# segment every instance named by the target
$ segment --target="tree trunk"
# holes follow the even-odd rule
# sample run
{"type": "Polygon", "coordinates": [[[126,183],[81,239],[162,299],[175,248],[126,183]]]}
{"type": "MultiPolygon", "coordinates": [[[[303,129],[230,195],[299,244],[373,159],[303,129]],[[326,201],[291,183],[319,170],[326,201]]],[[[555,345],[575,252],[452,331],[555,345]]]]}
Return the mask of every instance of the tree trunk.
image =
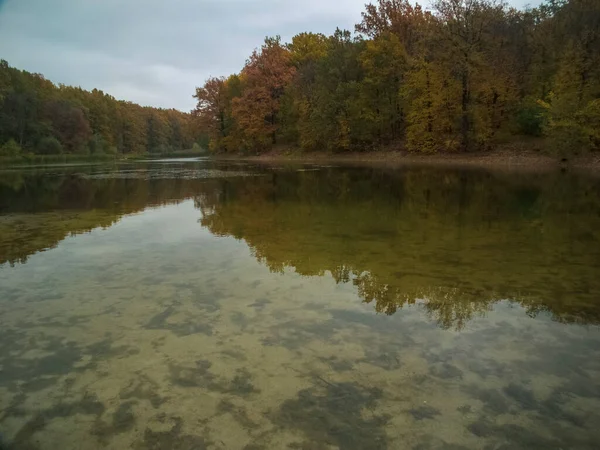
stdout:
{"type": "Polygon", "coordinates": [[[464,69],[462,76],[462,98],[461,107],[462,111],[461,132],[463,150],[467,152],[470,148],[470,128],[469,111],[470,101],[469,82],[469,78],[468,69],[464,69]]]}
{"type": "Polygon", "coordinates": [[[426,71],[426,81],[427,97],[428,99],[426,103],[427,113],[427,131],[430,135],[433,131],[433,119],[431,111],[432,107],[431,93],[430,80],[429,71],[426,71]]]}

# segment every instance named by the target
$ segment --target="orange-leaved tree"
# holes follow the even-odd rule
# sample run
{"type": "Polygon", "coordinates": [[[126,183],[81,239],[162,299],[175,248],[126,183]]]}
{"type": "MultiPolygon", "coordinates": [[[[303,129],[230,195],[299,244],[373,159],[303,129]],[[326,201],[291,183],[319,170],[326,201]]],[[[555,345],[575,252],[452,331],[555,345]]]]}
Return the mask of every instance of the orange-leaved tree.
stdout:
{"type": "Polygon", "coordinates": [[[277,120],[281,99],[296,70],[292,63],[291,52],[281,42],[280,36],[278,36],[274,38],[266,38],[262,47],[254,51],[241,73],[242,89],[242,96],[234,99],[232,111],[241,135],[243,150],[260,151],[275,143],[279,124],[277,120]]]}

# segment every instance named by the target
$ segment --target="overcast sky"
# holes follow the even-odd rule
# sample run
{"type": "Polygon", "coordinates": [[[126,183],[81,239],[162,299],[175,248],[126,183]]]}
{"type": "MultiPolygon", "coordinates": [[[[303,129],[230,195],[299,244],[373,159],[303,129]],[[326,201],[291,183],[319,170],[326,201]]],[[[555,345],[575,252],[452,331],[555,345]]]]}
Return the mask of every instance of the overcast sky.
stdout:
{"type": "MultiPolygon", "coordinates": [[[[80,86],[86,89],[98,88],[116,97],[145,105],[190,110],[195,105],[192,95],[196,86],[201,85],[208,76],[228,75],[239,71],[252,50],[261,44],[265,36],[281,35],[285,42],[298,32],[309,31],[331,34],[337,27],[353,30],[354,24],[358,22],[366,0],[0,0],[0,59],[5,59],[14,67],[43,74],[53,82],[80,86]]],[[[510,4],[520,6],[538,1],[510,0],[510,4]]]]}

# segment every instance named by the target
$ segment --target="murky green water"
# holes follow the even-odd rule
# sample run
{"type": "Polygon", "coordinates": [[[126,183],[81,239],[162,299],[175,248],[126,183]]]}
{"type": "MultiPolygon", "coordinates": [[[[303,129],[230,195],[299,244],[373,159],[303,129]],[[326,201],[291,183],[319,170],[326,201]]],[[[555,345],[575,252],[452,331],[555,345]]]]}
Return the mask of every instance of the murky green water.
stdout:
{"type": "Polygon", "coordinates": [[[569,173],[500,173],[433,168],[286,167],[174,161],[111,166],[74,167],[0,172],[0,428],[5,444],[15,449],[344,449],[598,449],[600,442],[600,179],[569,173]]]}

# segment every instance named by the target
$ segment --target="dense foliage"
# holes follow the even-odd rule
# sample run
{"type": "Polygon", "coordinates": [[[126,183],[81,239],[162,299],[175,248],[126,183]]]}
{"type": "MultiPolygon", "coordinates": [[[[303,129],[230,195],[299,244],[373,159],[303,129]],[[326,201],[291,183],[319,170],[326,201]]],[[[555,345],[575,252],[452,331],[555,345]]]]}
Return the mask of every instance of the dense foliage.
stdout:
{"type": "Polygon", "coordinates": [[[0,61],[0,157],[18,157],[28,153],[45,155],[66,154],[91,155],[162,153],[192,148],[197,134],[191,115],[173,109],[167,110],[141,106],[130,102],[120,101],[96,89],[90,92],[77,87],[57,86],[40,75],[18,70],[9,66],[6,61],[0,61]]]}
{"type": "Polygon", "coordinates": [[[211,149],[220,152],[264,152],[277,143],[305,149],[334,151],[363,150],[393,146],[419,152],[485,150],[514,135],[546,136],[557,152],[571,153],[600,149],[600,2],[596,0],[549,0],[538,8],[521,11],[490,0],[434,0],[431,11],[403,0],[379,0],[376,4],[368,4],[354,36],[348,31],[337,30],[332,36],[302,32],[286,44],[278,38],[267,38],[262,46],[253,53],[240,73],[226,78],[212,78],[195,91],[198,104],[195,113],[211,138],[211,149]]]}

